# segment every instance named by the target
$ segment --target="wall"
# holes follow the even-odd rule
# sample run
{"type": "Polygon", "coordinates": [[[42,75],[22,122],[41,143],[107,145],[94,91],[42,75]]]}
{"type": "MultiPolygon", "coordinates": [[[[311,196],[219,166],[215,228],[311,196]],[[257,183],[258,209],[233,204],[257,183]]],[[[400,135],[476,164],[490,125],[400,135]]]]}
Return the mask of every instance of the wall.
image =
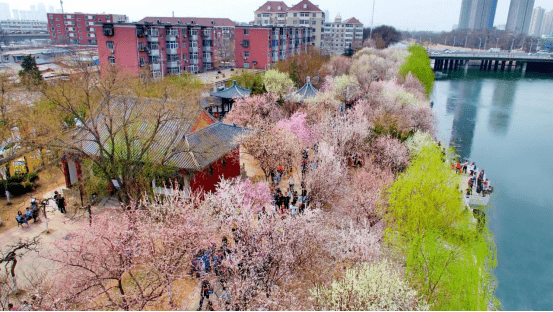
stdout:
{"type": "Polygon", "coordinates": [[[223,177],[227,179],[239,176],[240,175],[239,148],[237,147],[209,167],[204,169],[201,173],[195,173],[193,178],[190,183],[191,190],[194,192],[199,191],[210,192],[214,192],[217,184],[223,177]],[[210,175],[211,167],[213,168],[213,173],[210,175]]]}
{"type": "Polygon", "coordinates": [[[249,63],[250,68],[254,68],[253,62],[256,61],[255,68],[267,68],[269,61],[267,54],[270,50],[268,45],[269,39],[270,28],[235,28],[235,59],[236,67],[243,68],[245,62],[249,63]],[[242,40],[249,40],[249,46],[247,49],[241,45],[242,40]],[[245,51],[249,51],[249,56],[245,61],[243,56],[245,51]],[[244,29],[249,29],[249,34],[244,35],[244,29]]]}
{"type": "Polygon", "coordinates": [[[118,26],[114,27],[114,36],[104,36],[103,33],[102,26],[94,26],[98,34],[98,54],[100,62],[100,67],[102,74],[111,66],[109,62],[108,57],[112,55],[115,56],[115,64],[121,68],[125,72],[138,77],[139,66],[138,49],[138,39],[136,35],[136,29],[134,25],[131,27],[126,27],[118,26]],[[114,41],[114,54],[107,47],[107,41],[114,41]]]}

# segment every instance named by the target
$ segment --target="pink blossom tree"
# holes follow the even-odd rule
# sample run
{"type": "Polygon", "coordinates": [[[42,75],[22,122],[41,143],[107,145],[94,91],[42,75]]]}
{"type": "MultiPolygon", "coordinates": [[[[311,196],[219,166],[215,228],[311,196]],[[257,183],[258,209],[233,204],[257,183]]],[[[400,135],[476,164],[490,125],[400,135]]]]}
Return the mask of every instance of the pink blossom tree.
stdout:
{"type": "Polygon", "coordinates": [[[397,139],[387,136],[377,137],[371,144],[371,161],[382,170],[390,169],[393,173],[398,173],[407,167],[409,163],[409,154],[407,146],[403,144],[397,139]]]}
{"type": "Polygon", "coordinates": [[[295,134],[302,142],[306,146],[310,146],[316,142],[318,137],[314,129],[307,124],[306,117],[306,113],[302,112],[296,112],[288,119],[283,119],[278,122],[278,127],[286,129],[295,134]]]}
{"type": "Polygon", "coordinates": [[[267,94],[250,96],[236,100],[231,111],[225,116],[224,122],[229,123],[234,123],[242,127],[257,128],[263,125],[277,122],[281,119],[288,117],[284,109],[276,102],[279,98],[277,94],[265,93],[267,94]]]}

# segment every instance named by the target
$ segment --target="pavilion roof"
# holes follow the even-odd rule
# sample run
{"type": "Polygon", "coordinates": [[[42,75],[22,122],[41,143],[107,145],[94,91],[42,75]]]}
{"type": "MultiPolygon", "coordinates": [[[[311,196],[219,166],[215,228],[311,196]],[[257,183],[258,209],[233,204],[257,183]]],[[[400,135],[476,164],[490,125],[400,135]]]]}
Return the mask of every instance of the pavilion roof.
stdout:
{"type": "Polygon", "coordinates": [[[223,90],[213,93],[213,96],[216,97],[227,99],[239,98],[243,98],[247,96],[251,93],[252,89],[245,89],[236,84],[236,80],[234,80],[232,86],[223,90]]]}

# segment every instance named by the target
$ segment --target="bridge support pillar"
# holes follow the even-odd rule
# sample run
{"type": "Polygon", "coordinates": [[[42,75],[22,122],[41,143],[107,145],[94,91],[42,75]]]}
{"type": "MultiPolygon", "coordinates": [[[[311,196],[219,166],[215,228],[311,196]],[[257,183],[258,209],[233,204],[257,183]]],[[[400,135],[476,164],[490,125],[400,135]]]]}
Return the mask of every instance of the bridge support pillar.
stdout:
{"type": "Polygon", "coordinates": [[[509,71],[512,72],[514,71],[514,61],[510,61],[509,64],[509,71]]]}
{"type": "Polygon", "coordinates": [[[480,70],[482,71],[484,69],[485,61],[486,60],[481,60],[480,63],[480,70]]]}
{"type": "Polygon", "coordinates": [[[501,62],[501,70],[502,72],[505,71],[506,62],[508,61],[505,60],[501,62]]]}
{"type": "Polygon", "coordinates": [[[492,64],[493,64],[493,60],[488,60],[487,63],[488,64],[487,69],[488,71],[491,70],[492,64]]]}
{"type": "Polygon", "coordinates": [[[446,59],[444,61],[444,71],[447,71],[448,69],[449,61],[450,60],[446,59]]]}
{"type": "Polygon", "coordinates": [[[497,71],[498,67],[499,60],[495,60],[494,69],[494,71],[497,71]]]}
{"type": "Polygon", "coordinates": [[[523,62],[522,65],[522,77],[524,77],[526,72],[527,66],[527,62],[523,62]]]}

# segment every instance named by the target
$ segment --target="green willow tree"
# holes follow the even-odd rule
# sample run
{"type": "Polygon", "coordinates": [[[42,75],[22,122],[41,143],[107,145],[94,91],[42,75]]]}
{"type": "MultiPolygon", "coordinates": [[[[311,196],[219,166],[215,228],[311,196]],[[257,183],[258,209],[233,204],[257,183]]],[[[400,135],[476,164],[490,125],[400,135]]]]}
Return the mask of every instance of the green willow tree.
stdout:
{"type": "Polygon", "coordinates": [[[410,71],[424,86],[427,97],[431,94],[433,87],[435,76],[433,71],[430,65],[430,59],[425,48],[419,45],[411,45],[408,49],[410,54],[402,65],[399,70],[399,75],[405,79],[410,71]]]}
{"type": "Polygon", "coordinates": [[[493,293],[494,278],[490,271],[496,266],[495,248],[486,229],[477,225],[468,209],[464,208],[462,196],[459,186],[459,177],[443,163],[440,149],[433,144],[424,146],[414,156],[409,169],[396,180],[388,191],[388,203],[384,215],[387,225],[386,240],[389,245],[405,257],[408,277],[425,301],[429,303],[432,309],[441,310],[486,310],[491,305],[497,306],[493,293]]]}

